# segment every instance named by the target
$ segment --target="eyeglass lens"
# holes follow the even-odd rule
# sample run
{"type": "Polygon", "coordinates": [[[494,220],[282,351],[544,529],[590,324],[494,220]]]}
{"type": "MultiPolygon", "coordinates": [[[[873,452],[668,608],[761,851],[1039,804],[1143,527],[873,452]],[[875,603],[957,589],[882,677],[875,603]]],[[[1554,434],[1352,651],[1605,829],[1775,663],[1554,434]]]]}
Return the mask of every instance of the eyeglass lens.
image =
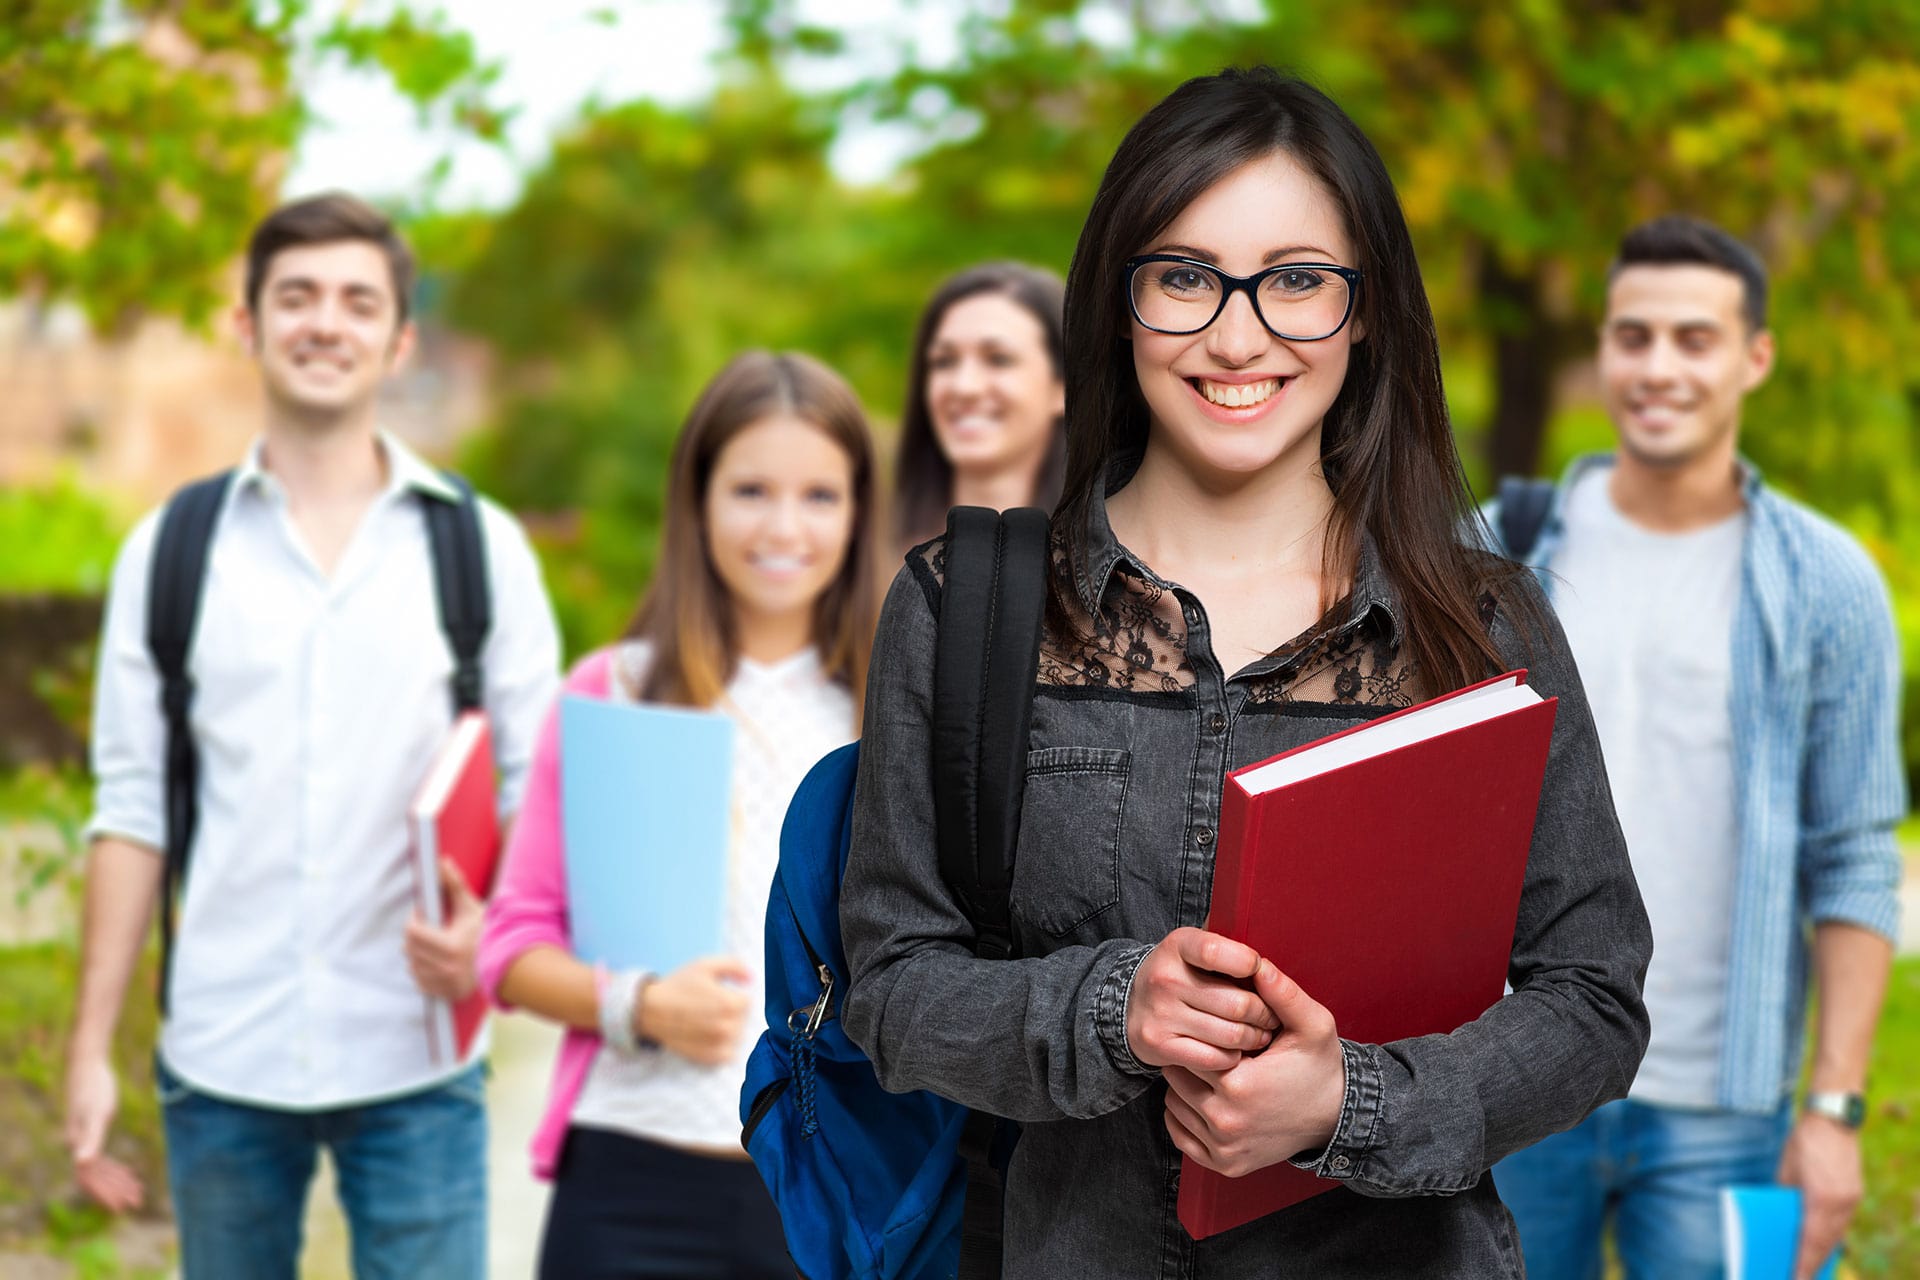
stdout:
{"type": "MultiPolygon", "coordinates": [[[[1207,327],[1220,312],[1226,287],[1218,273],[1197,264],[1155,261],[1140,264],[1132,274],[1131,289],[1134,312],[1146,327],[1169,333],[1192,333],[1207,327]]],[[[1277,271],[1263,279],[1254,291],[1260,319],[1274,332],[1303,341],[1327,337],[1339,329],[1348,311],[1349,289],[1346,279],[1331,271],[1305,266],[1277,271]]]]}

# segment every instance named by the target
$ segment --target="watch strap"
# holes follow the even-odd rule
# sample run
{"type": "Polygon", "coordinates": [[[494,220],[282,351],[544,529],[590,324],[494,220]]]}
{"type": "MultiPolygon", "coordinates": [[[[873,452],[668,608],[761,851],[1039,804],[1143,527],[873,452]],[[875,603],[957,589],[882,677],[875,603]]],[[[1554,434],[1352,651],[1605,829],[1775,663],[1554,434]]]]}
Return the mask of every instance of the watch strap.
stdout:
{"type": "Polygon", "coordinates": [[[1858,1129],[1863,1125],[1866,1115],[1866,1105],[1864,1094],[1841,1091],[1809,1091],[1805,1097],[1804,1110],[1833,1120],[1850,1129],[1858,1129]]]}

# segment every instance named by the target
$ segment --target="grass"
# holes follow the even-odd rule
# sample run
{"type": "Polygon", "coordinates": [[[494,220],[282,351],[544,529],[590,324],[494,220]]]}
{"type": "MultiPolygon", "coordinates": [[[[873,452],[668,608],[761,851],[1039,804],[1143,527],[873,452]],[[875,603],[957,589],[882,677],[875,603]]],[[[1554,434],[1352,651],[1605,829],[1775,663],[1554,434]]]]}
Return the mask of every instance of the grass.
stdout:
{"type": "MultiPolygon", "coordinates": [[[[78,968],[77,948],[69,941],[0,949],[0,990],[8,994],[0,1016],[0,1249],[58,1257],[68,1262],[80,1280],[124,1275],[113,1239],[114,1220],[82,1199],[72,1183],[61,1128],[65,1039],[72,1013],[78,968]]],[[[149,1188],[149,1213],[159,1214],[163,1198],[164,1167],[159,1115],[150,1065],[156,1027],[151,959],[135,977],[116,1035],[115,1052],[121,1079],[120,1109],[108,1150],[137,1170],[149,1188]]]]}
{"type": "Polygon", "coordinates": [[[1862,1136],[1866,1160],[1866,1198],[1850,1237],[1851,1265],[1855,1276],[1907,1280],[1920,1275],[1920,1122],[1920,1029],[1920,956],[1906,956],[1896,962],[1875,1047],[1870,1121],[1862,1136]]]}
{"type": "MultiPolygon", "coordinates": [[[[0,1254],[52,1257],[65,1262],[75,1280],[101,1280],[155,1273],[123,1260],[113,1219],[81,1198],[73,1184],[61,1130],[65,1044],[75,999],[79,960],[74,929],[62,926],[53,939],[0,946],[0,1145],[0,1254]]],[[[48,915],[57,921],[77,920],[78,832],[87,801],[85,781],[73,773],[31,769],[0,776],[0,855],[7,857],[8,918],[48,915]]],[[[151,1054],[158,1028],[151,955],[133,979],[116,1035],[115,1056],[121,1079],[120,1108],[109,1150],[137,1170],[149,1188],[150,1219],[164,1219],[164,1167],[158,1104],[152,1087],[151,1054]]]]}

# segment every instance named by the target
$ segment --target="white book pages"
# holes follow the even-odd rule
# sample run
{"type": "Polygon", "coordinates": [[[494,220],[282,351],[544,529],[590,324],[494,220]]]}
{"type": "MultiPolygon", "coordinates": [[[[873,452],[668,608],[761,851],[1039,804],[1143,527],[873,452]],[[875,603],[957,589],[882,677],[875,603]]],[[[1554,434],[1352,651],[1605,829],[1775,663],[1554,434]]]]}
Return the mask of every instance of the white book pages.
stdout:
{"type": "Polygon", "coordinates": [[[409,809],[410,816],[416,819],[437,817],[457,780],[476,739],[485,725],[484,716],[469,711],[461,715],[444,740],[409,809]]]}
{"type": "Polygon", "coordinates": [[[1250,795],[1258,795],[1475,724],[1490,720],[1541,701],[1540,695],[1512,676],[1309,747],[1236,777],[1235,781],[1250,795]]]}

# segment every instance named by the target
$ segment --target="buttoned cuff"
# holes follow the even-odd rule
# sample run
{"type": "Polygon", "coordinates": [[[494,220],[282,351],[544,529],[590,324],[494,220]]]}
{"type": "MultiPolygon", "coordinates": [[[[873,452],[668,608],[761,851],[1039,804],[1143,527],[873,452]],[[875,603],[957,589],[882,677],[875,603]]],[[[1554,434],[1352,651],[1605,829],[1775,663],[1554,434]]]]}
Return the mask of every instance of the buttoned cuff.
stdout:
{"type": "Polygon", "coordinates": [[[1361,1160],[1377,1144],[1376,1130],[1381,1110],[1383,1087],[1380,1071],[1373,1057],[1374,1048],[1343,1039],[1340,1042],[1345,1078],[1342,1106],[1333,1134],[1324,1149],[1302,1153],[1290,1159],[1288,1163],[1324,1178],[1338,1180],[1352,1179],[1359,1171],[1361,1160]]]}
{"type": "Polygon", "coordinates": [[[1094,1016],[1095,1029],[1114,1066],[1124,1074],[1136,1077],[1153,1077],[1159,1074],[1157,1069],[1141,1063],[1132,1053],[1127,1034],[1127,1009],[1133,980],[1139,966],[1152,949],[1152,945],[1141,945],[1123,954],[1102,982],[1096,996],[1094,1016]]]}

